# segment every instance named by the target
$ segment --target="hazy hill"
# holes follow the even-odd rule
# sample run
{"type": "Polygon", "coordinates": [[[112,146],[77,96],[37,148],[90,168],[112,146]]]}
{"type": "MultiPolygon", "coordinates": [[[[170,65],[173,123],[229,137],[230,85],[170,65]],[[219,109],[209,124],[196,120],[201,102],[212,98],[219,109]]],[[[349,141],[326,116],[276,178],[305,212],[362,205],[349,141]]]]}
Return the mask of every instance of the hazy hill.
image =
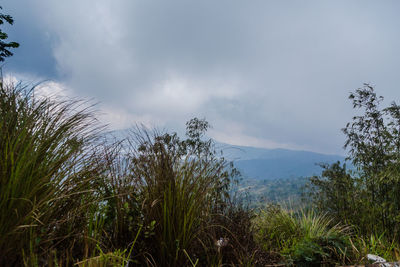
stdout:
{"type": "MultiPolygon", "coordinates": [[[[308,177],[314,175],[319,175],[321,172],[321,168],[316,164],[321,163],[332,163],[338,161],[344,162],[345,157],[338,155],[329,155],[306,151],[302,151],[283,149],[269,149],[253,147],[231,145],[217,142],[216,145],[217,150],[221,150],[225,158],[230,161],[234,161],[236,167],[240,170],[244,177],[249,179],[266,180],[287,179],[299,177],[308,177]]],[[[129,130],[119,130],[109,132],[111,135],[120,140],[127,137],[129,133],[129,130]]]]}
{"type": "Polygon", "coordinates": [[[306,151],[301,151],[282,149],[269,149],[252,147],[236,146],[225,144],[218,144],[217,147],[222,150],[226,158],[234,161],[236,167],[241,171],[245,178],[249,178],[261,180],[283,179],[316,175],[321,174],[321,168],[316,164],[321,163],[332,163],[338,161],[344,162],[345,157],[338,155],[329,155],[306,151]]]}

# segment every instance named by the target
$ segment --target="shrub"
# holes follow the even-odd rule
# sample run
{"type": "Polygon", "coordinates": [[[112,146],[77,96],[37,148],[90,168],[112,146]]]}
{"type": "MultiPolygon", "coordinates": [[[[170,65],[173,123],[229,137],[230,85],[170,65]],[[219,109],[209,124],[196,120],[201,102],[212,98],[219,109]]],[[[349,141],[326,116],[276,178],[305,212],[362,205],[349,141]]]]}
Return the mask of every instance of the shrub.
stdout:
{"type": "Polygon", "coordinates": [[[263,247],[267,251],[275,251],[283,255],[288,263],[293,263],[297,266],[319,266],[322,264],[343,264],[348,262],[351,250],[351,246],[349,240],[349,231],[348,227],[337,225],[332,225],[331,220],[324,215],[317,214],[312,210],[302,210],[296,213],[283,209],[277,206],[269,206],[266,210],[262,211],[258,218],[254,221],[257,229],[256,235],[256,239],[263,247]]]}
{"type": "Polygon", "coordinates": [[[151,135],[146,130],[138,130],[133,133],[132,146],[130,157],[133,163],[132,174],[138,181],[137,189],[142,199],[142,210],[145,226],[155,222],[152,236],[148,238],[148,254],[152,255],[152,260],[159,265],[177,266],[186,263],[189,259],[185,253],[190,255],[190,259],[195,259],[195,254],[201,254],[199,243],[208,243],[204,238],[208,237],[207,230],[218,207],[223,204],[223,199],[229,185],[229,178],[225,168],[225,162],[215,157],[211,149],[211,142],[199,140],[207,126],[204,121],[194,120],[188,126],[188,132],[193,128],[191,133],[188,133],[189,138],[181,141],[176,134],[163,134],[155,132],[151,135]],[[196,253],[192,252],[196,246],[196,253]]]}

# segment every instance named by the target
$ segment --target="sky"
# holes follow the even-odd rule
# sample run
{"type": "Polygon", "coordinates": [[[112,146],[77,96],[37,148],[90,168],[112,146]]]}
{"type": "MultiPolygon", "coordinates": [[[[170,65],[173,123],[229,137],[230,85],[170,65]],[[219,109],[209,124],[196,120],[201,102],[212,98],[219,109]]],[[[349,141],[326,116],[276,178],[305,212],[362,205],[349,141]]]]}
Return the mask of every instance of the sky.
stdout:
{"type": "Polygon", "coordinates": [[[250,1],[227,0],[209,1],[171,0],[167,1],[139,0],[73,0],[65,1],[43,0],[2,0],[3,13],[11,15],[15,21],[13,26],[1,26],[9,35],[9,40],[20,42],[20,47],[3,63],[3,74],[29,83],[45,82],[47,92],[88,99],[98,103],[99,119],[111,129],[124,129],[139,124],[182,132],[186,121],[194,117],[205,118],[212,126],[209,135],[218,141],[235,145],[306,150],[331,154],[344,154],[343,145],[346,137],[340,131],[355,113],[348,98],[349,93],[367,83],[373,85],[379,95],[383,95],[388,103],[400,100],[400,15],[400,1],[341,0],[329,1],[254,0],[250,1]]]}

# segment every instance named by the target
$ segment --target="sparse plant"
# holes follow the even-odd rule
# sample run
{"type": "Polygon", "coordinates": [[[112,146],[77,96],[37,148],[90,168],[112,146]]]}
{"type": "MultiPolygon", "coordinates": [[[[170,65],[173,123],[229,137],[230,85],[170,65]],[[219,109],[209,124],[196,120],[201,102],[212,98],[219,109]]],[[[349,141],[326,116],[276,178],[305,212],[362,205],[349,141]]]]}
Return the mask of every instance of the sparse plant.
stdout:
{"type": "Polygon", "coordinates": [[[377,255],[383,258],[387,261],[400,261],[400,251],[399,246],[396,242],[395,239],[389,240],[382,234],[378,236],[372,235],[368,237],[363,237],[359,235],[354,236],[350,241],[352,246],[353,252],[353,262],[360,263],[369,263],[367,256],[369,254],[377,255]]]}

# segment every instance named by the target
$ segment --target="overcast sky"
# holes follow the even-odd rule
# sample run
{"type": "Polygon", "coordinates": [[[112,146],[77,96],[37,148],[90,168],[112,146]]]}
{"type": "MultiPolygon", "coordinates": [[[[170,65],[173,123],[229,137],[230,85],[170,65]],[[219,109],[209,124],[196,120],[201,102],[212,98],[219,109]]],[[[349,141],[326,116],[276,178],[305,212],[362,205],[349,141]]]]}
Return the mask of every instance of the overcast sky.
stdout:
{"type": "Polygon", "coordinates": [[[50,80],[55,92],[61,89],[66,94],[96,100],[102,113],[101,119],[113,129],[121,129],[140,123],[181,131],[186,121],[195,116],[207,119],[213,127],[209,134],[219,141],[232,144],[276,148],[302,149],[326,153],[343,154],[344,135],[340,131],[354,114],[348,99],[349,92],[370,82],[387,101],[400,100],[400,1],[337,0],[333,1],[275,1],[259,0],[247,1],[225,0],[202,1],[102,0],[73,0],[65,1],[43,0],[2,0],[3,12],[14,17],[15,25],[4,27],[10,40],[19,42],[21,46],[14,51],[16,55],[5,60],[4,73],[31,82],[50,80]]]}

